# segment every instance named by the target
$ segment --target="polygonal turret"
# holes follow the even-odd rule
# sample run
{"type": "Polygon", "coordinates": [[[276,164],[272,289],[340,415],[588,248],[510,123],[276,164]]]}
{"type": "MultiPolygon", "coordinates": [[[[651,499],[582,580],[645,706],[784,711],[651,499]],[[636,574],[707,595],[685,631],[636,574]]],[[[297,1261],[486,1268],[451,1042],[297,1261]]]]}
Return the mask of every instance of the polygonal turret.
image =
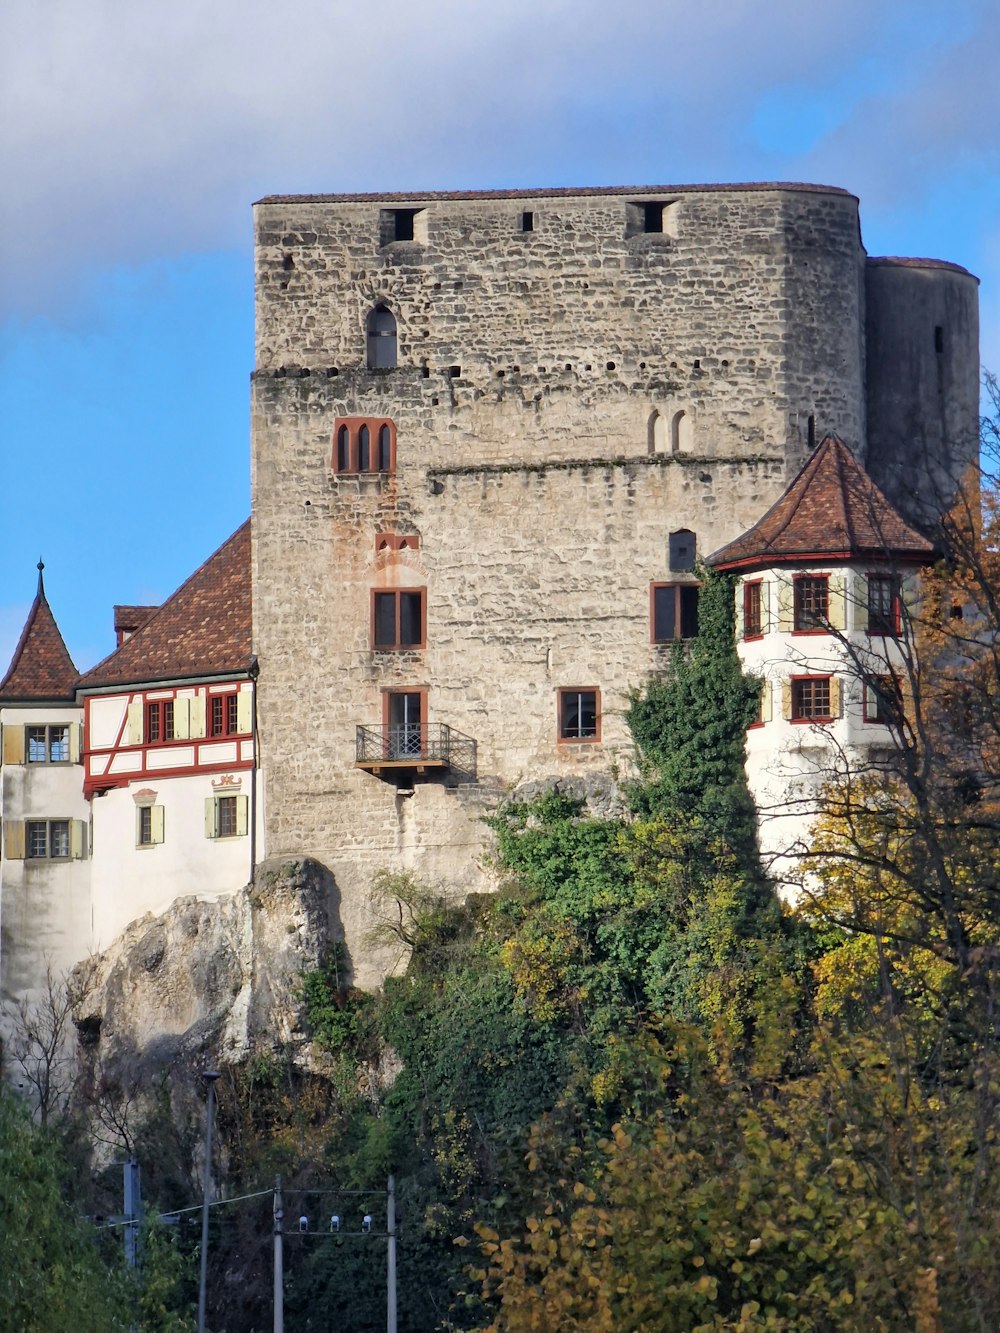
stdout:
{"type": "Polygon", "coordinates": [[[79,674],[70,656],[45,595],[43,577],[44,565],[40,560],[37,592],[8,671],[0,682],[0,703],[53,702],[73,701],[75,684],[79,674]]]}

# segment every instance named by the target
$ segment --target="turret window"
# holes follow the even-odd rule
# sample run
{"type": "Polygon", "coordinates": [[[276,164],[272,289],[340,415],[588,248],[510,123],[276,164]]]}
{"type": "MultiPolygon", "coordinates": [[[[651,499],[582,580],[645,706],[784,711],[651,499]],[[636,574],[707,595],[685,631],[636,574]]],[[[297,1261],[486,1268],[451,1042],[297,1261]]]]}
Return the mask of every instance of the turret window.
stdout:
{"type": "Polygon", "coordinates": [[[825,576],[804,576],[794,580],[794,628],[796,632],[817,632],[829,627],[829,577],[825,576]]]}
{"type": "Polygon", "coordinates": [[[804,676],[791,679],[791,720],[799,722],[803,721],[824,722],[832,719],[832,701],[831,680],[830,676],[804,676]]]}
{"type": "Polygon", "coordinates": [[[900,591],[898,577],[890,574],[868,574],[867,579],[867,627],[868,633],[893,636],[899,634],[900,622],[900,591]]]}
{"type": "Polygon", "coordinates": [[[762,581],[754,581],[745,583],[743,587],[743,628],[744,638],[748,639],[760,637],[763,633],[762,581]]]}

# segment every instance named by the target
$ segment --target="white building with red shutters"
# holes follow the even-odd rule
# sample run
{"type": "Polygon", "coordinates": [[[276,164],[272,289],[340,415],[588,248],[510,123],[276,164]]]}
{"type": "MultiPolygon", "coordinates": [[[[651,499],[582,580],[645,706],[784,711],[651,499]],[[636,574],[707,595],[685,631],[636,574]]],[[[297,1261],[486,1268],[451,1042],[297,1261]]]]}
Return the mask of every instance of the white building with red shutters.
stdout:
{"type": "Polygon", "coordinates": [[[879,770],[894,747],[901,699],[914,661],[903,608],[914,603],[918,570],[934,560],[933,544],[905,522],[840,438],[827,436],[775,504],[746,532],[707,558],[714,569],[736,575],[736,617],[739,655],[745,671],[762,679],[761,715],[747,736],[747,775],[758,810],[762,853],[778,879],[795,881],[797,860],[806,848],[821,786],[835,779],[879,770]]]}
{"type": "Polygon", "coordinates": [[[147,913],[159,914],[180,896],[215,898],[237,891],[250,880],[262,846],[255,740],[255,661],[251,653],[250,526],[248,521],[160,607],[116,607],[117,649],[82,677],[71,662],[39,582],[39,591],[10,669],[0,686],[4,831],[0,876],[0,989],[7,998],[40,985],[49,963],[57,974],[110,944],[128,924],[147,913]]]}

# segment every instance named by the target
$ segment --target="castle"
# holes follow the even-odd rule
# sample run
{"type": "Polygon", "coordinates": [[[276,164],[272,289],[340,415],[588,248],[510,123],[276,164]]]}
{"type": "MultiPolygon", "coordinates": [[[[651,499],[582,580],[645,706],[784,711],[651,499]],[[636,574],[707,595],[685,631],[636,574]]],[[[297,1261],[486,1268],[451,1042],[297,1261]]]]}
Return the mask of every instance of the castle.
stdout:
{"type": "Polygon", "coordinates": [[[77,679],[41,589],[0,697],[5,848],[0,866],[0,966],[5,994],[24,988],[46,954],[65,964],[105,946],[126,921],[186,893],[232,894],[263,857],[312,856],[330,871],[330,905],[362,986],[378,982],[388,962],[369,945],[372,875],[386,867],[461,893],[490,884],[488,813],[510,794],[567,781],[599,803],[635,762],[623,715],[630,690],[664,665],[675,642],[697,633],[698,558],[737,573],[741,653],[768,685],[748,745],[751,786],[771,809],[786,801],[796,827],[771,841],[799,837],[817,747],[886,743],[885,699],[849,674],[845,643],[872,653],[871,678],[891,669],[894,624],[906,570],[931,560],[933,519],[978,451],[977,280],[955,264],[866,257],[855,198],[842,190],[808,185],[750,185],[362,196],[267,197],[255,206],[256,364],[252,379],[252,519],[161,608],[121,608],[122,645],[104,663],[77,679]]]}

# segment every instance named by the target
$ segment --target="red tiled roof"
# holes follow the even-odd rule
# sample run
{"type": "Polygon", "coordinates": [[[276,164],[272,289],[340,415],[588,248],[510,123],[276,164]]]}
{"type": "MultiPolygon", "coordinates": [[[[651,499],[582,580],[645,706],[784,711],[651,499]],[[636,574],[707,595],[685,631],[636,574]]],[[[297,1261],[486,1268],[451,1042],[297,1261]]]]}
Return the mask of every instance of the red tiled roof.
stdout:
{"type": "Polygon", "coordinates": [[[133,634],[146,623],[159,608],[159,605],[123,605],[117,604],[113,607],[115,631],[133,634]]]}
{"type": "Polygon", "coordinates": [[[214,675],[247,670],[251,661],[251,604],[250,524],[248,519],[127,641],[79,680],[79,688],[214,675]]]}
{"type": "Polygon", "coordinates": [[[715,193],[729,191],[753,192],[780,191],[820,193],[857,198],[844,188],[801,182],[738,182],[671,185],[556,187],[483,190],[442,190],[377,193],[278,194],[261,197],[255,204],[299,202],[371,203],[378,202],[395,203],[413,200],[432,201],[493,200],[531,198],[559,198],[632,195],[637,196],[658,195],[666,193],[715,193]]]}
{"type": "Polygon", "coordinates": [[[78,672],[70,656],[45,596],[40,564],[38,590],[7,673],[0,682],[0,702],[73,700],[78,672]]]}
{"type": "Polygon", "coordinates": [[[707,558],[707,563],[718,569],[729,570],[796,562],[860,558],[928,561],[933,558],[933,544],[908,525],[868,476],[849,448],[837,437],[827,435],[780,498],[752,528],[707,558]]]}

